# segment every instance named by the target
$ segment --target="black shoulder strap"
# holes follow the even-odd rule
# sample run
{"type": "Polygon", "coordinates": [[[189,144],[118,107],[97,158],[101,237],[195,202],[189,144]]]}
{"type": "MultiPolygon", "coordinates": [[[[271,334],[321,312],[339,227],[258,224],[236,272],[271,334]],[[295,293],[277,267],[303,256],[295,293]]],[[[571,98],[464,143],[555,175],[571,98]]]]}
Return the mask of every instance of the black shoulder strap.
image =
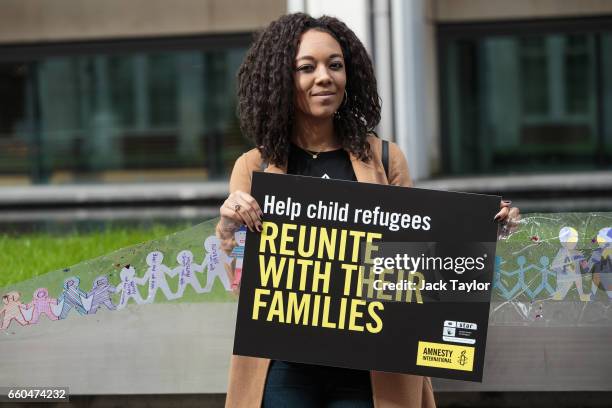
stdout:
{"type": "Polygon", "coordinates": [[[382,162],[385,172],[387,179],[389,178],[389,148],[388,141],[383,139],[382,142],[382,157],[381,155],[382,162]]]}

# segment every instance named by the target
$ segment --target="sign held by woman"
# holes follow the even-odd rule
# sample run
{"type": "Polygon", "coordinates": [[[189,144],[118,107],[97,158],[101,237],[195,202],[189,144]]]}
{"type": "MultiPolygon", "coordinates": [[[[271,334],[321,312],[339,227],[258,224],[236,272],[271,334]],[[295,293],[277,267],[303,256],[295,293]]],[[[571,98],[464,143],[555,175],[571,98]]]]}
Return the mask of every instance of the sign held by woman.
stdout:
{"type": "Polygon", "coordinates": [[[414,374],[474,381],[482,380],[496,240],[497,224],[489,217],[499,206],[500,197],[474,194],[436,191],[298,176],[254,172],[252,193],[264,213],[262,230],[247,232],[234,347],[234,354],[324,365],[414,374]],[[448,203],[453,203],[451,213],[448,203]]]}

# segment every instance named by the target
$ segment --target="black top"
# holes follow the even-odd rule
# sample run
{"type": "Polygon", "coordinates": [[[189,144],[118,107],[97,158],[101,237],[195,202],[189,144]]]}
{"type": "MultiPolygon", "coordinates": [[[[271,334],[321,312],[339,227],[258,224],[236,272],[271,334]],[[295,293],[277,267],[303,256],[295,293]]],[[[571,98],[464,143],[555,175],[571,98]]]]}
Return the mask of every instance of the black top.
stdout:
{"type": "Polygon", "coordinates": [[[352,181],[357,181],[350,159],[349,154],[344,149],[340,149],[318,153],[316,160],[312,154],[291,143],[289,152],[287,173],[289,174],[337,179],[352,181]]]}
{"type": "MultiPolygon", "coordinates": [[[[300,363],[286,362],[273,360],[270,367],[266,382],[264,400],[274,400],[276,393],[285,390],[284,386],[289,390],[295,387],[295,382],[299,382],[303,388],[307,389],[319,398],[323,398],[323,394],[348,393],[350,398],[358,400],[362,398],[366,401],[372,402],[370,376],[368,371],[300,363]],[[337,384],[339,378],[342,383],[337,384]]],[[[342,149],[319,153],[316,159],[311,154],[291,142],[288,163],[287,174],[289,174],[355,181],[357,181],[348,153],[342,149]]]]}

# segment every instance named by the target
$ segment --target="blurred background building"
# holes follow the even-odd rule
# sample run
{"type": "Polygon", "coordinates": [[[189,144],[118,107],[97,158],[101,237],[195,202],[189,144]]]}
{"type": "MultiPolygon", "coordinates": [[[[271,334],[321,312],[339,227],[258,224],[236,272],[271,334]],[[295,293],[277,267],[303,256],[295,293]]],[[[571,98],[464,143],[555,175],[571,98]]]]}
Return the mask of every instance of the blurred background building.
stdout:
{"type": "Polygon", "coordinates": [[[54,208],[61,203],[116,201],[127,203],[161,201],[212,208],[227,194],[226,180],[236,157],[251,146],[240,133],[235,112],[236,72],[255,31],[285,12],[304,11],[317,15],[327,13],[344,19],[359,35],[375,62],[384,109],[379,135],[397,141],[407,154],[413,177],[424,187],[499,193],[518,200],[525,210],[612,210],[612,2],[604,0],[428,0],[366,0],[344,1],[300,0],[183,0],[179,1],[143,0],[92,2],[80,0],[0,0],[0,206],[48,206],[51,193],[54,208]]]}

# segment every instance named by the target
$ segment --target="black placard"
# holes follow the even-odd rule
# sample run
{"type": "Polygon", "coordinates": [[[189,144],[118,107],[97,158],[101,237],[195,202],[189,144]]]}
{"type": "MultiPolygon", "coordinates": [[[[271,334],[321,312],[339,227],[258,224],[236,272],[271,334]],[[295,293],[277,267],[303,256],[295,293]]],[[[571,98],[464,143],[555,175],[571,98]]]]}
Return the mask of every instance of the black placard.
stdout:
{"type": "Polygon", "coordinates": [[[440,191],[255,172],[253,176],[252,194],[264,212],[264,231],[247,233],[233,354],[333,366],[415,374],[473,381],[482,381],[497,227],[492,218],[499,208],[500,197],[483,195],[440,191]]]}

